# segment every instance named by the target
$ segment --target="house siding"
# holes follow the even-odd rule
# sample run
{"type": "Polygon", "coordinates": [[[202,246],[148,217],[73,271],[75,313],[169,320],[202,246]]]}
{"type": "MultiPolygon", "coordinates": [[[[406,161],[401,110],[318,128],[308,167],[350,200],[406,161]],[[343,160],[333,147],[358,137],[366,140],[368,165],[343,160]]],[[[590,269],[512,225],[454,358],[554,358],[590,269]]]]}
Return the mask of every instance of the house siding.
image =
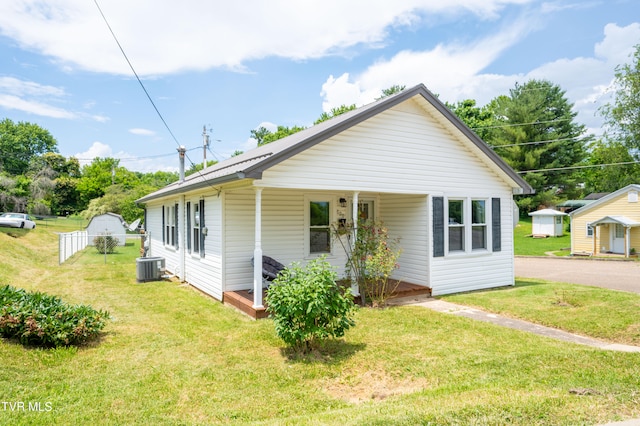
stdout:
{"type": "Polygon", "coordinates": [[[399,245],[402,249],[402,254],[398,260],[399,268],[393,273],[392,278],[425,286],[429,286],[430,232],[428,222],[427,196],[421,196],[389,194],[381,194],[380,199],[380,218],[389,230],[390,237],[399,239],[399,245]]]}
{"type": "MultiPolygon", "coordinates": [[[[497,197],[501,198],[500,207],[501,237],[501,251],[491,251],[491,235],[487,236],[487,251],[477,251],[461,254],[451,254],[445,253],[445,257],[437,257],[432,259],[431,282],[432,295],[439,295],[497,287],[514,285],[513,218],[513,201],[510,193],[506,193],[489,195],[483,192],[470,192],[467,197],[474,198],[484,198],[490,200],[497,197]]],[[[490,225],[490,212],[487,219],[490,225]]]]}
{"type": "MultiPolygon", "coordinates": [[[[605,201],[600,204],[587,209],[583,212],[577,211],[572,215],[571,226],[572,253],[593,253],[594,247],[593,237],[588,237],[586,231],[587,224],[593,222],[606,216],[624,216],[635,221],[640,222],[640,201],[634,202],[628,202],[628,191],[620,194],[610,200],[605,201]]],[[[597,231],[596,240],[596,253],[609,251],[611,249],[610,244],[610,232],[614,226],[599,226],[597,231]]],[[[631,229],[630,247],[640,251],[640,228],[636,227],[631,229]]]]}
{"type": "MultiPolygon", "coordinates": [[[[224,237],[222,223],[223,196],[211,196],[204,198],[205,208],[204,222],[208,232],[204,240],[204,245],[205,253],[203,258],[199,253],[192,252],[192,253],[185,252],[185,280],[197,288],[219,300],[222,300],[223,284],[223,255],[222,242],[224,237]]],[[[189,198],[185,201],[190,201],[192,206],[199,202],[199,198],[189,198]]],[[[183,224],[180,230],[184,232],[186,224],[183,224]]]]}
{"type": "MultiPolygon", "coordinates": [[[[330,198],[337,201],[340,195],[332,192],[311,192],[307,191],[274,189],[269,188],[262,191],[262,225],[261,246],[263,254],[273,258],[286,265],[295,261],[304,262],[312,257],[306,256],[305,237],[305,203],[307,198],[330,198]]],[[[251,264],[255,246],[255,191],[250,189],[228,191],[225,195],[226,204],[225,223],[225,251],[227,271],[225,278],[225,291],[245,289],[251,288],[253,281],[253,270],[251,264]]],[[[332,253],[327,258],[341,273],[345,263],[345,254],[339,243],[334,241],[332,245],[332,253]]],[[[332,208],[336,207],[334,201],[332,208]]]]}
{"type": "Polygon", "coordinates": [[[346,187],[352,190],[376,192],[430,194],[454,191],[481,190],[499,185],[506,189],[507,184],[488,168],[468,145],[457,139],[433,118],[425,114],[424,110],[414,101],[408,101],[367,120],[265,171],[257,185],[271,187],[342,190],[346,187]]]}

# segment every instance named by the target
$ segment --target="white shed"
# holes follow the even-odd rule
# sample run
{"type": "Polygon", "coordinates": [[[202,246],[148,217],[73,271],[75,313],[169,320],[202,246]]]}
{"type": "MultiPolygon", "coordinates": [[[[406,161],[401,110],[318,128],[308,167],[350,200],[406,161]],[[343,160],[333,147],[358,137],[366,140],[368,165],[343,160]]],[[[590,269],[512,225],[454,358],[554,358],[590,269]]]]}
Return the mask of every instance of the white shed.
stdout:
{"type": "Polygon", "coordinates": [[[545,209],[537,211],[528,214],[532,217],[532,234],[535,236],[562,236],[564,226],[563,221],[563,217],[568,215],[566,213],[552,209],[545,209]]]}
{"type": "Polygon", "coordinates": [[[126,244],[126,232],[127,226],[122,216],[114,213],[104,213],[106,214],[95,215],[90,221],[86,229],[88,236],[89,245],[93,245],[93,241],[96,236],[105,235],[110,235],[118,239],[118,245],[123,246],[126,244]]]}

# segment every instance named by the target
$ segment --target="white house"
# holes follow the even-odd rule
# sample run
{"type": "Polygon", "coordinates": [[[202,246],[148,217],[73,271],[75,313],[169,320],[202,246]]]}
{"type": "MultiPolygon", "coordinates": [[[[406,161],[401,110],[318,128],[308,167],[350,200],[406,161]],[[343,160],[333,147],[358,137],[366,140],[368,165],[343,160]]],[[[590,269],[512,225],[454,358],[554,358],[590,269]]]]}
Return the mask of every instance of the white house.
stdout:
{"type": "Polygon", "coordinates": [[[93,245],[93,240],[96,236],[105,235],[110,235],[118,239],[118,245],[123,246],[126,244],[126,223],[120,215],[113,213],[105,213],[92,217],[86,229],[89,245],[93,245]]]}
{"type": "Polygon", "coordinates": [[[532,234],[535,236],[551,236],[555,237],[564,235],[564,216],[568,216],[568,214],[554,209],[542,209],[528,214],[532,217],[532,234]]]}
{"type": "Polygon", "coordinates": [[[435,295],[514,284],[513,241],[513,194],[532,193],[533,189],[422,84],[336,117],[290,136],[231,158],[165,187],[138,200],[145,205],[151,255],[165,257],[167,270],[220,301],[232,292],[251,289],[254,309],[263,309],[260,261],[253,266],[250,259],[268,255],[285,264],[327,255],[330,262],[339,268],[344,267],[346,257],[341,245],[328,237],[331,224],[358,216],[382,220],[394,237],[399,237],[403,251],[394,278],[428,288],[435,295]]]}

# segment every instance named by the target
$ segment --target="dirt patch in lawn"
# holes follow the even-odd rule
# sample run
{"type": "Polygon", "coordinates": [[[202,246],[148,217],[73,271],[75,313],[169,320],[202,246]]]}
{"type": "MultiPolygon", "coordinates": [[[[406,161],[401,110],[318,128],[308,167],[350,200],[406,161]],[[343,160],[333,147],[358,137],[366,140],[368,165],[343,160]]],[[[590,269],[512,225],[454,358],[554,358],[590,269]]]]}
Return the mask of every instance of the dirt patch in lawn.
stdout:
{"type": "Polygon", "coordinates": [[[353,403],[359,403],[377,400],[383,400],[391,396],[407,394],[419,391],[429,386],[428,382],[423,379],[394,377],[383,371],[367,371],[360,374],[349,375],[348,377],[341,377],[333,381],[327,383],[324,387],[325,391],[333,397],[338,398],[353,403]]]}

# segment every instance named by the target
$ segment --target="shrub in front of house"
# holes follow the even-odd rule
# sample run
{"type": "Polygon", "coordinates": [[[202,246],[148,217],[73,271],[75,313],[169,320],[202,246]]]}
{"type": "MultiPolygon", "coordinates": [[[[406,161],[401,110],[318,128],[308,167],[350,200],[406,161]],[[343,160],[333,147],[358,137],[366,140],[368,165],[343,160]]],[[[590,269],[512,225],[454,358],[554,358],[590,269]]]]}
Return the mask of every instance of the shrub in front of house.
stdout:
{"type": "Polygon", "coordinates": [[[108,234],[106,235],[100,235],[93,238],[93,243],[97,251],[101,254],[110,254],[114,252],[119,243],[119,239],[108,234]]]}
{"type": "Polygon", "coordinates": [[[355,325],[353,318],[355,306],[350,290],[337,284],[337,273],[324,257],[310,261],[305,267],[296,262],[281,272],[270,287],[266,296],[267,309],[274,322],[277,335],[289,346],[296,350],[305,353],[313,349],[318,342],[330,338],[342,337],[349,328],[355,325]]]}
{"type": "Polygon", "coordinates": [[[109,316],[108,312],[95,309],[86,305],[71,305],[64,302],[58,297],[39,292],[29,292],[6,285],[0,288],[0,336],[16,340],[25,345],[51,347],[77,345],[96,337],[105,326],[109,316]]]}

